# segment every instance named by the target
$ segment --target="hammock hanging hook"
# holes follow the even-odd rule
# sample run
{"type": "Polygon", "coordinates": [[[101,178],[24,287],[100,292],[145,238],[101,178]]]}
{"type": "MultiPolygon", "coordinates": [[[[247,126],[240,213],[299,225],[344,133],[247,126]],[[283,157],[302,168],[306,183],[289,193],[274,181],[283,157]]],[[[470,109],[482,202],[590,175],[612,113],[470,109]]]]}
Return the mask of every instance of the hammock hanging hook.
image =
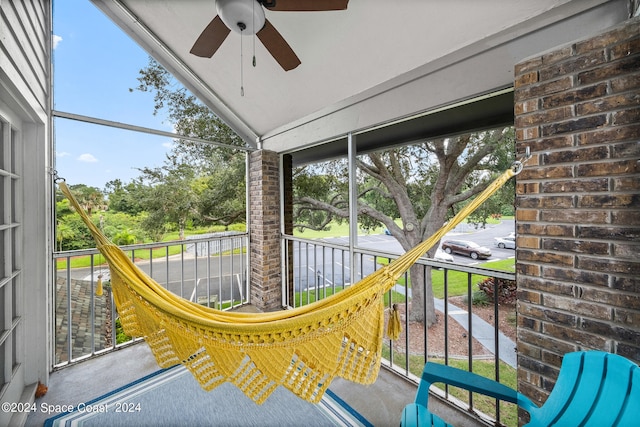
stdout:
{"type": "Polygon", "coordinates": [[[520,161],[514,161],[512,165],[512,168],[514,172],[514,175],[517,175],[522,171],[523,167],[523,163],[520,161]]]}
{"type": "Polygon", "coordinates": [[[53,182],[57,184],[57,183],[61,182],[65,182],[65,180],[64,178],[59,176],[58,173],[58,171],[54,168],[48,168],[48,172],[53,178],[53,182]]]}
{"type": "Polygon", "coordinates": [[[530,152],[530,148],[528,145],[525,149],[525,153],[521,160],[517,160],[512,164],[512,168],[514,172],[514,175],[518,175],[523,169],[524,165],[525,162],[532,157],[530,152]]]}

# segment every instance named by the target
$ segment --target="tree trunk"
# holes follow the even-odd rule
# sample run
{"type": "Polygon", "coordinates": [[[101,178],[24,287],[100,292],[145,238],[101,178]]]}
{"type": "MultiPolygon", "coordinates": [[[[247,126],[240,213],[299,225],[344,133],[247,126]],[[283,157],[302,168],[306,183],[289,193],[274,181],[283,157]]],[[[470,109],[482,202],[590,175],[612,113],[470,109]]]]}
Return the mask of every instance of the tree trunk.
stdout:
{"type": "Polygon", "coordinates": [[[409,321],[418,322],[424,322],[427,328],[436,323],[436,317],[433,292],[431,281],[431,267],[425,267],[419,264],[415,264],[410,268],[411,288],[411,308],[408,314],[409,321]]]}

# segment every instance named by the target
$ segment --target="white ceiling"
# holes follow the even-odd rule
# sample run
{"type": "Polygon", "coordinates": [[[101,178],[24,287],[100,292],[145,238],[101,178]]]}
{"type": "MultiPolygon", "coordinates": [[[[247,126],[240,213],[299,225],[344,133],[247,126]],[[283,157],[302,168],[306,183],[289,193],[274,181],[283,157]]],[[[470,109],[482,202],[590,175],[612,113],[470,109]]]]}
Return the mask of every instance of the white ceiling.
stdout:
{"type": "Polygon", "coordinates": [[[289,72],[283,71],[257,39],[232,32],[211,59],[193,56],[189,51],[202,30],[216,15],[215,0],[91,0],[210,107],[252,146],[259,138],[265,148],[280,152],[290,152],[340,138],[349,132],[366,132],[374,128],[512,86],[514,63],[526,57],[606,28],[626,18],[626,0],[585,0],[350,0],[346,11],[310,12],[266,12],[266,17],[280,32],[300,58],[302,64],[289,72]],[[255,69],[251,64],[254,43],[257,61],[255,69]],[[241,75],[245,92],[241,97],[241,75]],[[243,59],[241,72],[241,37],[243,59]]]}

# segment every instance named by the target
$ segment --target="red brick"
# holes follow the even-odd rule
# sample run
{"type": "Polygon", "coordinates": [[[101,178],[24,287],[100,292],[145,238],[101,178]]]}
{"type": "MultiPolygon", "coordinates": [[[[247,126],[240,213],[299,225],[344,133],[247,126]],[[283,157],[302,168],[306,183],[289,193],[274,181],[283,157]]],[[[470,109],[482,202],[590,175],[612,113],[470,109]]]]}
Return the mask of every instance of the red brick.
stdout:
{"type": "Polygon", "coordinates": [[[539,108],[539,102],[537,99],[533,99],[515,103],[514,110],[516,116],[528,113],[537,111],[539,108]]]}
{"type": "Polygon", "coordinates": [[[612,244],[613,248],[613,255],[617,258],[625,258],[637,261],[640,254],[640,243],[621,243],[615,242],[612,244]]]}
{"type": "Polygon", "coordinates": [[[532,127],[528,128],[516,129],[516,139],[520,141],[525,141],[531,139],[535,139],[539,137],[540,135],[539,129],[536,127],[532,127]]]}
{"type": "Polygon", "coordinates": [[[608,213],[600,210],[589,210],[567,209],[561,209],[559,210],[545,210],[540,212],[540,220],[546,222],[568,223],[575,224],[607,224],[608,218],[608,213]]]}
{"type": "Polygon", "coordinates": [[[574,266],[574,256],[572,255],[552,253],[547,251],[543,251],[523,249],[519,249],[516,256],[524,262],[530,262],[543,263],[561,266],[574,266]]]}
{"type": "Polygon", "coordinates": [[[572,314],[567,314],[561,323],[565,325],[569,325],[573,326],[577,321],[578,317],[576,315],[588,316],[606,320],[611,320],[612,314],[610,308],[603,304],[594,304],[589,301],[582,301],[575,298],[558,297],[553,295],[545,295],[544,306],[555,310],[548,310],[554,312],[558,311],[562,313],[570,313],[572,314]],[[568,322],[566,317],[570,317],[574,322],[568,322]]]}
{"type": "MultiPolygon", "coordinates": [[[[587,115],[604,112],[605,111],[613,111],[640,105],[640,94],[627,92],[606,97],[601,97],[596,101],[591,100],[587,102],[577,104],[575,108],[577,116],[587,115]]],[[[626,124],[626,122],[622,122],[622,124],[626,124]]]]}
{"type": "Polygon", "coordinates": [[[517,292],[518,296],[518,300],[521,301],[531,302],[537,304],[539,304],[541,300],[542,296],[540,293],[527,291],[523,289],[519,289],[517,292]]]}
{"type": "Polygon", "coordinates": [[[537,70],[542,64],[542,58],[540,55],[539,57],[535,57],[519,63],[515,65],[514,70],[514,74],[516,77],[522,74],[530,72],[533,70],[537,70]]]}
{"type": "Polygon", "coordinates": [[[580,240],[549,238],[543,238],[541,248],[546,250],[559,252],[582,253],[594,255],[610,255],[609,243],[580,240]]]}
{"type": "Polygon", "coordinates": [[[534,221],[538,220],[538,211],[536,210],[527,210],[517,209],[516,212],[516,220],[519,221],[534,221]]]}
{"type": "Polygon", "coordinates": [[[541,274],[541,267],[538,265],[521,263],[517,263],[516,267],[516,271],[520,274],[522,274],[534,276],[540,276],[541,274]]]}
{"type": "Polygon", "coordinates": [[[517,88],[521,88],[519,87],[530,85],[530,84],[538,82],[538,72],[536,71],[531,71],[533,72],[529,72],[516,76],[516,77],[514,81],[514,87],[517,88]]]}
{"type": "Polygon", "coordinates": [[[587,101],[591,101],[596,100],[607,94],[607,83],[601,83],[590,86],[576,88],[574,89],[565,91],[541,98],[542,108],[555,108],[563,106],[572,106],[577,103],[587,101]]]}
{"type": "Polygon", "coordinates": [[[567,59],[572,59],[574,51],[574,46],[570,45],[564,47],[547,52],[542,55],[542,65],[540,68],[544,69],[551,65],[556,64],[560,62],[565,63],[567,59]]]}
{"type": "Polygon", "coordinates": [[[589,192],[601,192],[609,190],[609,179],[605,177],[606,178],[595,178],[586,180],[584,179],[579,180],[575,179],[573,180],[551,181],[543,182],[541,188],[541,193],[566,193],[589,192]]]}
{"type": "Polygon", "coordinates": [[[606,339],[614,340],[624,342],[628,342],[636,344],[640,342],[640,331],[636,331],[629,328],[621,328],[620,326],[613,323],[596,320],[584,317],[579,327],[586,332],[604,337],[606,339]]]}
{"type": "Polygon", "coordinates": [[[575,50],[577,54],[587,53],[591,51],[618,45],[619,44],[624,43],[628,40],[635,39],[640,33],[640,25],[638,20],[632,20],[611,30],[579,42],[575,43],[575,50]]]}
{"type": "Polygon", "coordinates": [[[624,324],[631,326],[640,324],[640,312],[628,310],[624,308],[616,308],[614,311],[614,319],[617,323],[624,324]]]}
{"type": "Polygon", "coordinates": [[[537,194],[539,191],[540,185],[539,183],[535,183],[517,182],[516,185],[516,194],[537,194]]]}
{"type": "Polygon", "coordinates": [[[640,216],[638,211],[632,212],[625,211],[624,214],[628,213],[636,217],[637,224],[630,223],[630,221],[615,221],[619,215],[617,212],[613,216],[613,224],[623,224],[621,225],[596,226],[594,225],[590,226],[580,225],[576,227],[576,237],[580,239],[596,239],[610,241],[631,241],[640,239],[640,228],[632,226],[634,225],[640,225],[640,216]]]}
{"type": "Polygon", "coordinates": [[[526,180],[541,179],[550,179],[569,178],[573,178],[573,166],[566,165],[564,166],[550,166],[534,168],[524,168],[520,175],[520,179],[526,180]]]}
{"type": "Polygon", "coordinates": [[[640,262],[634,260],[606,258],[585,256],[578,256],[577,264],[576,267],[588,270],[615,273],[619,273],[638,276],[640,273],[640,262]]]}
{"type": "Polygon", "coordinates": [[[639,361],[640,359],[640,346],[636,343],[616,343],[616,353],[630,360],[639,361]]]}
{"type": "Polygon", "coordinates": [[[640,225],[640,216],[638,212],[638,208],[633,210],[618,211],[614,211],[611,213],[612,223],[615,224],[620,224],[631,227],[632,226],[636,226],[640,225]]]}
{"type": "Polygon", "coordinates": [[[633,124],[635,125],[610,127],[583,132],[577,136],[577,143],[581,145],[602,144],[611,143],[612,141],[621,142],[626,140],[637,141],[640,134],[640,124],[633,124]]]}
{"type": "Polygon", "coordinates": [[[554,80],[546,81],[541,83],[537,85],[532,86],[522,90],[528,92],[527,98],[539,97],[543,97],[552,94],[556,93],[563,92],[573,87],[573,78],[568,76],[562,76],[554,80]]]}
{"type": "MultiPolygon", "coordinates": [[[[631,56],[640,54],[640,36],[630,40],[626,40],[610,48],[609,52],[611,60],[615,60],[629,57],[631,56]]],[[[637,34],[640,34],[640,27],[639,29],[637,34]]]]}
{"type": "Polygon", "coordinates": [[[578,149],[549,152],[541,156],[543,165],[551,165],[559,163],[592,161],[606,159],[609,157],[609,148],[606,146],[598,146],[596,147],[582,148],[578,149]]]}
{"type": "MultiPolygon", "coordinates": [[[[582,296],[583,299],[603,304],[607,304],[611,307],[621,307],[633,310],[638,310],[638,314],[640,314],[640,295],[634,295],[611,290],[606,288],[585,286],[582,296]]],[[[602,316],[589,316],[592,317],[596,317],[603,320],[609,320],[608,317],[602,316]]]]}
{"type": "MultiPolygon", "coordinates": [[[[517,353],[520,355],[532,357],[539,360],[541,352],[540,348],[533,345],[530,345],[526,343],[521,343],[519,342],[517,346],[517,353]]],[[[524,370],[522,370],[517,373],[520,375],[526,376],[526,379],[530,381],[532,376],[524,370]]],[[[518,317],[518,323],[520,326],[520,317],[518,317]]]]}
{"type": "Polygon", "coordinates": [[[542,110],[538,112],[520,116],[516,116],[515,125],[520,128],[535,126],[546,123],[557,121],[561,121],[572,118],[574,117],[573,108],[567,106],[559,108],[542,110]]]}
{"type": "Polygon", "coordinates": [[[570,133],[596,129],[604,126],[607,122],[607,117],[604,113],[599,115],[595,115],[557,123],[552,123],[541,126],[541,130],[540,134],[544,137],[554,135],[566,133],[570,133]]]}
{"type": "MultiPolygon", "coordinates": [[[[610,276],[606,273],[593,272],[591,271],[578,270],[574,268],[558,268],[551,266],[545,266],[542,270],[542,277],[549,279],[560,281],[578,283],[578,284],[587,283],[591,286],[597,286],[608,287],[610,276]]],[[[574,297],[577,297],[574,291],[574,297]]]]}
{"type": "Polygon", "coordinates": [[[569,225],[545,224],[541,223],[517,223],[517,234],[520,235],[531,234],[543,236],[554,236],[575,237],[575,225],[569,225]]]}
{"type": "Polygon", "coordinates": [[[640,68],[640,55],[635,56],[607,64],[607,66],[599,67],[593,70],[582,72],[577,75],[577,80],[580,85],[586,85],[602,81],[608,80],[614,77],[632,73],[635,72],[637,73],[640,68]]]}
{"type": "Polygon", "coordinates": [[[586,328],[581,325],[580,329],[569,328],[563,325],[551,323],[545,323],[543,326],[543,334],[554,337],[557,339],[567,342],[579,343],[588,348],[595,348],[599,349],[604,347],[607,343],[607,338],[602,336],[597,335],[584,330],[586,328]]]}
{"type": "MultiPolygon", "coordinates": [[[[616,111],[612,113],[612,117],[611,124],[615,126],[631,124],[635,124],[640,122],[640,108],[633,108],[620,111],[616,111]]],[[[638,99],[640,99],[640,95],[638,95],[638,99]]]]}
{"type": "Polygon", "coordinates": [[[640,176],[636,176],[626,177],[622,177],[612,178],[612,190],[616,192],[635,191],[640,193],[640,176]]]}
{"type": "Polygon", "coordinates": [[[640,206],[640,194],[604,194],[602,195],[590,195],[578,196],[578,207],[595,208],[619,208],[636,207],[640,206]]]}
{"type": "Polygon", "coordinates": [[[640,165],[638,160],[621,160],[623,161],[611,162],[605,162],[581,164],[576,167],[576,177],[584,177],[607,176],[629,174],[634,174],[640,172],[640,165]]]}
{"type": "MultiPolygon", "coordinates": [[[[533,154],[540,152],[544,153],[549,150],[571,147],[574,146],[574,137],[571,135],[557,135],[527,142],[521,144],[528,146],[533,154]]],[[[532,158],[527,161],[526,166],[534,166],[540,163],[534,163],[532,158]]],[[[538,160],[538,156],[536,156],[534,160],[538,160]]]]}
{"type": "Polygon", "coordinates": [[[612,93],[616,93],[621,92],[632,90],[640,88],[640,73],[629,75],[625,75],[614,78],[609,81],[612,93]]]}
{"type": "Polygon", "coordinates": [[[606,63],[607,60],[604,48],[584,55],[572,56],[561,62],[551,67],[542,68],[539,73],[541,81],[561,75],[571,75],[584,70],[592,69],[606,63]]]}
{"type": "Polygon", "coordinates": [[[540,249],[540,238],[536,237],[528,237],[518,236],[517,241],[517,246],[520,248],[540,249]]]}

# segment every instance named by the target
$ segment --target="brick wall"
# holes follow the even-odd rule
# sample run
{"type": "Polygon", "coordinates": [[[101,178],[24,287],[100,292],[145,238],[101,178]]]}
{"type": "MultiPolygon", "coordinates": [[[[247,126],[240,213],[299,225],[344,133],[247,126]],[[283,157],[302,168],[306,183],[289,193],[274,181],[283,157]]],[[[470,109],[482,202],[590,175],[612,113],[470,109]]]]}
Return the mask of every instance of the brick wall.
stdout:
{"type": "Polygon", "coordinates": [[[250,193],[249,197],[250,215],[249,235],[250,239],[250,281],[251,303],[263,311],[270,311],[282,308],[282,285],[280,229],[281,225],[280,202],[280,182],[279,155],[273,151],[259,150],[251,153],[250,158],[250,193]]]}
{"type": "Polygon", "coordinates": [[[640,20],[634,19],[592,38],[555,49],[517,64],[515,68],[515,120],[518,154],[530,146],[532,157],[517,179],[517,241],[519,390],[536,401],[542,403],[553,387],[563,353],[585,349],[597,349],[620,354],[640,363],[640,20]]]}

